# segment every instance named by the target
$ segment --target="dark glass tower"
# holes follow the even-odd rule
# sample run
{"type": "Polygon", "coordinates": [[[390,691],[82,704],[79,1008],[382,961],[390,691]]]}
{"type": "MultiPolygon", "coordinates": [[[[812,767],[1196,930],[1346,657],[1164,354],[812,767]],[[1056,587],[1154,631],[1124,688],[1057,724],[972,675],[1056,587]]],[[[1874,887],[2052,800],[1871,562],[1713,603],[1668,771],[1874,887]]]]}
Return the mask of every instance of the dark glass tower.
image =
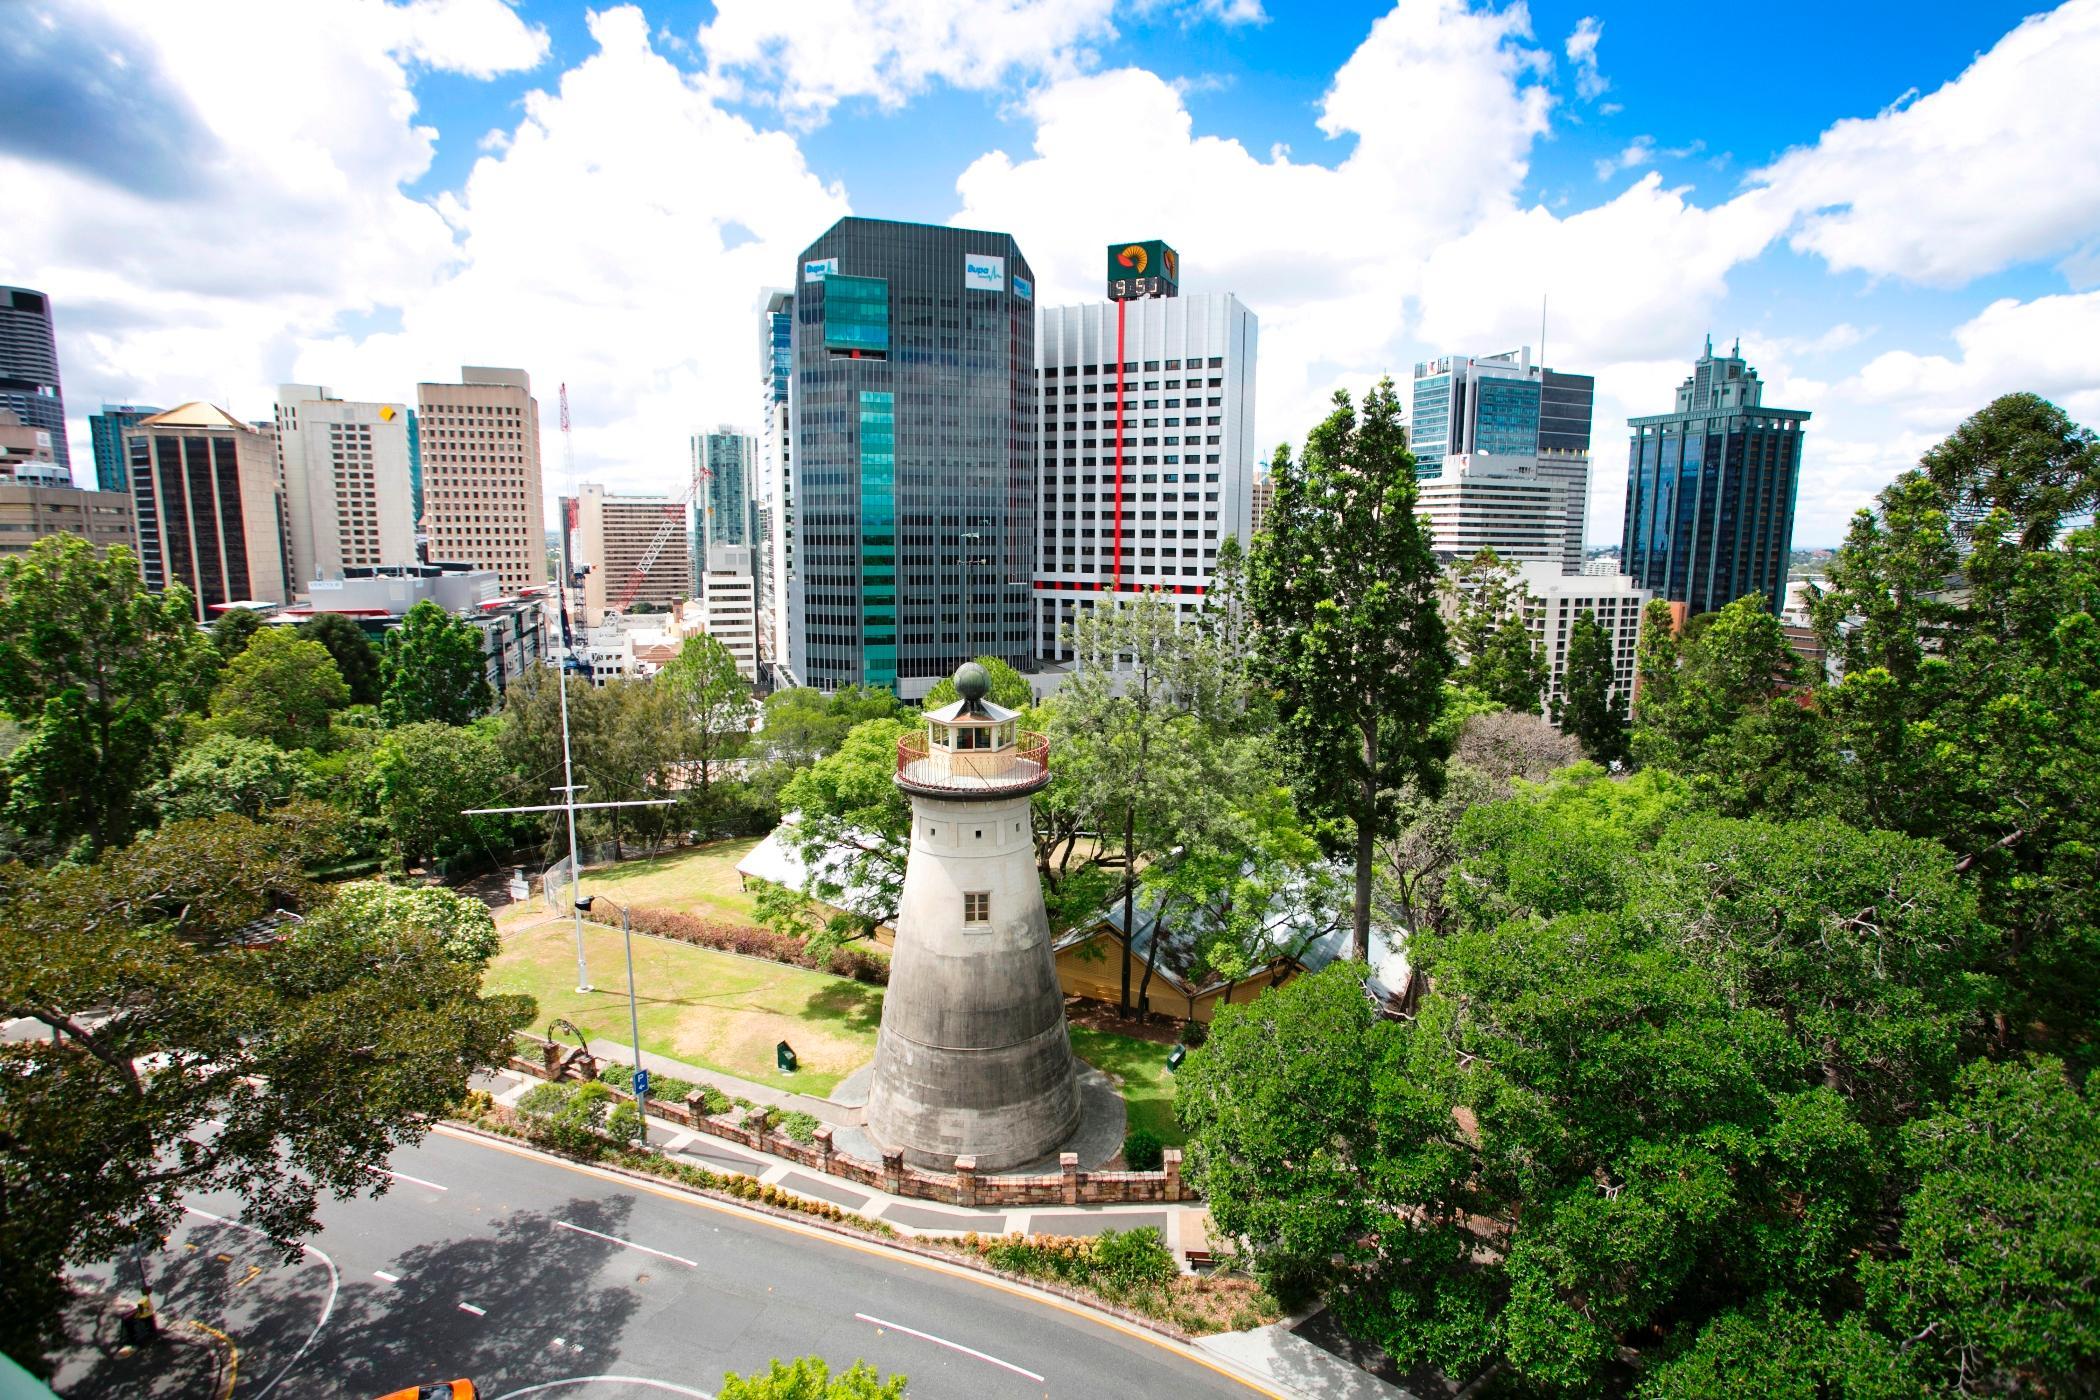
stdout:
{"type": "Polygon", "coordinates": [[[14,412],[26,426],[51,430],[56,463],[70,471],[70,459],[50,303],[44,293],[20,287],[0,287],[0,408],[14,412]]]}
{"type": "Polygon", "coordinates": [[[1691,615],[1713,611],[1748,594],[1762,594],[1775,614],[1783,607],[1804,431],[1810,412],[1765,407],[1761,401],[1763,385],[1738,352],[1716,357],[1710,339],[1691,376],[1678,388],[1675,412],[1631,419],[1629,482],[1622,542],[1622,571],[1663,599],[1684,604],[1691,615]]]}
{"type": "Polygon", "coordinates": [[[129,469],[124,446],[124,435],[146,418],[163,411],[160,407],[141,405],[105,405],[102,412],[89,417],[92,450],[98,490],[128,493],[131,489],[129,469]]]}
{"type": "Polygon", "coordinates": [[[795,567],[789,590],[789,642],[795,676],[823,689],[852,684],[888,685],[914,698],[969,658],[987,653],[1031,669],[1029,567],[1035,532],[1034,300],[1016,293],[1015,277],[1032,286],[1034,273],[1007,234],[847,217],[806,249],[797,272],[792,339],[792,498],[795,503],[795,567]]]}

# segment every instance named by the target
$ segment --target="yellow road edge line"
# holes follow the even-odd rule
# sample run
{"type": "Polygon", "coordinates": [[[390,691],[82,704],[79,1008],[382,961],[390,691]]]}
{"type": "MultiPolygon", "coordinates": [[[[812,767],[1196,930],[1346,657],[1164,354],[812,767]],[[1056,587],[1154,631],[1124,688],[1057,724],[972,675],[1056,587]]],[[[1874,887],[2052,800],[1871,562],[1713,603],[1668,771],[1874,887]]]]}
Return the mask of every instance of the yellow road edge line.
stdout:
{"type": "Polygon", "coordinates": [[[1068,1313],[1161,1348],[1273,1400],[1295,1400],[1224,1367],[1193,1348],[1152,1329],[1135,1326],[1101,1310],[983,1271],[970,1269],[749,1208],[665,1183],[660,1184],[548,1153],[489,1134],[464,1130],[439,1122],[434,1130],[446,1136],[557,1166],[615,1184],[636,1187],[666,1199],[713,1210],[861,1252],[885,1260],[910,1264],[948,1277],[975,1283],[1033,1302],[1046,1303],[1068,1313]]]}

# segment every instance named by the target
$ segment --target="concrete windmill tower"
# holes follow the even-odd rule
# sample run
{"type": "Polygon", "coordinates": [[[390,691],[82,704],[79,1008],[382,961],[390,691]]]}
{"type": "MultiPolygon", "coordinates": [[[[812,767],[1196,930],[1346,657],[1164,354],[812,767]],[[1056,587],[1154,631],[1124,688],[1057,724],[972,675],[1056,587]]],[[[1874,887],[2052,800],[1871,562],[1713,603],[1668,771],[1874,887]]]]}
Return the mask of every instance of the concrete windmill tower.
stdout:
{"type": "Polygon", "coordinates": [[[868,1132],[918,1166],[948,1170],[958,1156],[975,1156],[979,1171],[996,1171],[1034,1160],[1058,1148],[1078,1128],[1081,1106],[1032,845],[1030,796],[1048,781],[1048,747],[1044,736],[1018,731],[1016,713],[989,701],[990,676],[973,661],[956,671],[957,702],[928,716],[924,732],[900,740],[895,781],[911,798],[914,824],[867,1110],[868,1132]]]}

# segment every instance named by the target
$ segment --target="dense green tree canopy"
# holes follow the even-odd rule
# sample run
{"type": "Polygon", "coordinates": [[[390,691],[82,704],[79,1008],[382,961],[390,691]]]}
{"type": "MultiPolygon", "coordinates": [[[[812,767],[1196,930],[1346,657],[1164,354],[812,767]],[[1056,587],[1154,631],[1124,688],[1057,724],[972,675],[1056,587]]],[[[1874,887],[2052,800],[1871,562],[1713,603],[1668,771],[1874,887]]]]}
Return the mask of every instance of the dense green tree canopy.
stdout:
{"type": "Polygon", "coordinates": [[[0,1244],[10,1265],[0,1273],[0,1345],[17,1358],[33,1359],[50,1340],[65,1266],[104,1260],[176,1224],[185,1197],[225,1191],[241,1201],[240,1218],[282,1244],[314,1231],[317,1195],[383,1189],[374,1171],[398,1144],[415,1141],[456,1101],[472,1068],[497,1062],[532,1011],[528,1001],[482,997],[479,964],[449,957],[447,942],[418,921],[351,907],[337,914],[299,872],[300,856],[287,836],[233,816],[174,824],[92,864],[40,872],[0,867],[0,1008],[63,1032],[63,1040],[0,1044],[0,1244]],[[215,941],[244,920],[284,903],[310,911],[286,944],[223,952],[215,941]]]}
{"type": "Polygon", "coordinates": [[[169,775],[149,791],[148,798],[164,822],[228,814],[257,818],[299,788],[303,772],[299,760],[267,741],[220,733],[207,736],[178,757],[169,775]]]}
{"type": "Polygon", "coordinates": [[[350,693],[327,648],[284,627],[270,627],[258,633],[244,650],[227,662],[211,697],[213,723],[220,732],[270,742],[283,749],[315,748],[327,742],[330,714],[349,703],[350,693]]]}
{"type": "Polygon", "coordinates": [[[381,668],[383,692],[381,711],[389,726],[428,722],[463,726],[488,709],[494,698],[486,677],[487,663],[480,632],[469,623],[452,617],[428,599],[411,607],[400,625],[385,635],[381,668]]]}
{"type": "Polygon", "coordinates": [[[1396,395],[1388,379],[1367,395],[1360,416],[1345,394],[1337,394],[1335,411],[1311,433],[1299,458],[1280,448],[1275,461],[1276,498],[1250,564],[1249,604],[1256,626],[1258,673],[1277,695],[1281,738],[1292,765],[1293,788],[1308,813],[1328,823],[1329,840],[1353,848],[1356,876],[1352,923],[1357,956],[1367,951],[1375,845],[1395,830],[1397,796],[1410,781],[1429,792],[1439,783],[1441,748],[1433,729],[1451,660],[1436,594],[1436,566],[1428,537],[1415,516],[1415,474],[1396,395]]]}
{"type": "Polygon", "coordinates": [[[884,1381],[872,1367],[862,1360],[834,1377],[822,1357],[806,1356],[790,1362],[772,1361],[766,1373],[746,1377],[731,1373],[725,1375],[717,1400],[905,1400],[906,1377],[898,1373],[884,1381]]]}
{"type": "Polygon", "coordinates": [[[495,721],[464,727],[430,723],[407,724],[389,731],[376,753],[374,769],[395,863],[402,868],[442,859],[486,857],[492,849],[501,849],[513,827],[507,817],[464,817],[464,810],[505,806],[506,771],[494,732],[495,721]]]}
{"type": "Polygon", "coordinates": [[[5,761],[7,821],[46,850],[63,851],[82,841],[96,850],[123,843],[146,818],[141,793],[168,770],[186,713],[201,704],[212,663],[211,647],[192,620],[190,595],[178,585],[160,594],[147,591],[139,579],[137,559],[121,546],[100,554],[82,538],[63,534],[38,541],[27,554],[0,562],[0,703],[27,734],[5,761]]]}
{"type": "Polygon", "coordinates": [[[360,626],[344,614],[323,612],[298,625],[298,633],[302,638],[319,644],[327,649],[350,692],[350,704],[378,706],[383,696],[380,669],[380,653],[360,626]]]}

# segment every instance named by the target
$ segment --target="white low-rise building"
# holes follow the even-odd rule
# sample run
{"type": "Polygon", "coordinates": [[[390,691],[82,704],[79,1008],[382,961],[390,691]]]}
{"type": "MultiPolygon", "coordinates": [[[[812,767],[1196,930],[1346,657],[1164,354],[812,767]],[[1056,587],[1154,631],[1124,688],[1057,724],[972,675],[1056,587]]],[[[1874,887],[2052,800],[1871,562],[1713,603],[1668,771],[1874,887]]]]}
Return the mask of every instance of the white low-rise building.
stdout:
{"type": "Polygon", "coordinates": [[[1612,700],[1623,717],[1630,714],[1642,611],[1653,595],[1625,575],[1564,574],[1557,561],[1524,563],[1519,570],[1530,597],[1525,607],[1525,621],[1549,667],[1548,714],[1552,713],[1563,697],[1568,643],[1574,623],[1586,611],[1593,613],[1611,641],[1615,681],[1612,700]]]}

